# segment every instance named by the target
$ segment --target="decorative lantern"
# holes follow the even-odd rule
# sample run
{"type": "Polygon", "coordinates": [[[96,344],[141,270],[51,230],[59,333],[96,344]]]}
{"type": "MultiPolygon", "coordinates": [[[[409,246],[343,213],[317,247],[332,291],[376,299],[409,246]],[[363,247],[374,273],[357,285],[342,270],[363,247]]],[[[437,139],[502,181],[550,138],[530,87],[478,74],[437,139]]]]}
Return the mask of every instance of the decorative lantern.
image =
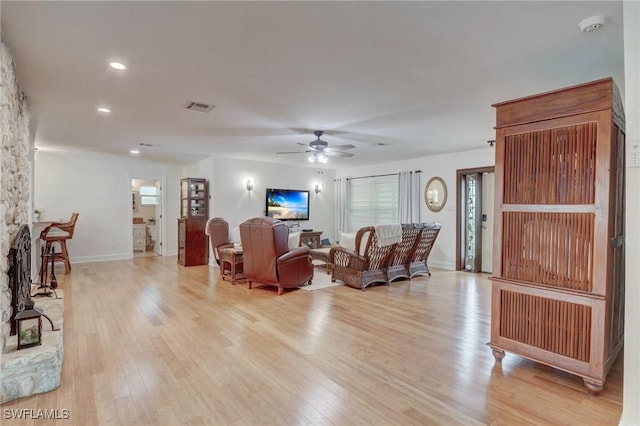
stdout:
{"type": "Polygon", "coordinates": [[[34,306],[34,301],[30,300],[25,304],[25,309],[19,312],[15,317],[17,329],[17,338],[18,336],[17,350],[39,345],[41,345],[42,329],[42,319],[43,311],[35,307],[34,306]]]}

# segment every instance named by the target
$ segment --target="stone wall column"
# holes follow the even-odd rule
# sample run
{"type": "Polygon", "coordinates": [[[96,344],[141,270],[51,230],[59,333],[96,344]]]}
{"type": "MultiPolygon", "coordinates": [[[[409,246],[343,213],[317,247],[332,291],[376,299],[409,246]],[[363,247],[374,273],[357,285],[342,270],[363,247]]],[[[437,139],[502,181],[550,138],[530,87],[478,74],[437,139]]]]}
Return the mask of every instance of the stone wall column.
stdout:
{"type": "Polygon", "coordinates": [[[11,294],[9,289],[7,276],[8,266],[7,258],[10,246],[21,225],[28,223],[30,206],[29,179],[31,172],[31,163],[29,159],[29,124],[31,116],[27,99],[16,78],[14,61],[8,47],[0,35],[0,186],[0,350],[4,349],[7,337],[10,331],[9,321],[11,314],[11,294]]]}

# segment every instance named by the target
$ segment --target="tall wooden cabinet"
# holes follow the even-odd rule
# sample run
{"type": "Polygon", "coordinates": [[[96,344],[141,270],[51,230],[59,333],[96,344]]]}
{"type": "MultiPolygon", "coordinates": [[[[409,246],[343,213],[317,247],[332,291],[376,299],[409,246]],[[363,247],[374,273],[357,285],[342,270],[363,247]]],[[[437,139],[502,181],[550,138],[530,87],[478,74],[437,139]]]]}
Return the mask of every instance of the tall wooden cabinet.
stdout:
{"type": "Polygon", "coordinates": [[[602,390],[608,372],[623,344],[624,288],[624,115],[618,91],[612,79],[608,78],[580,85],[493,105],[496,109],[495,215],[492,289],[491,346],[498,362],[507,351],[582,377],[589,391],[596,394],[602,390]]]}
{"type": "Polygon", "coordinates": [[[208,207],[209,201],[207,179],[191,178],[185,178],[180,181],[180,217],[178,220],[178,263],[183,266],[208,265],[208,238],[205,233],[206,223],[208,219],[208,207]]]}

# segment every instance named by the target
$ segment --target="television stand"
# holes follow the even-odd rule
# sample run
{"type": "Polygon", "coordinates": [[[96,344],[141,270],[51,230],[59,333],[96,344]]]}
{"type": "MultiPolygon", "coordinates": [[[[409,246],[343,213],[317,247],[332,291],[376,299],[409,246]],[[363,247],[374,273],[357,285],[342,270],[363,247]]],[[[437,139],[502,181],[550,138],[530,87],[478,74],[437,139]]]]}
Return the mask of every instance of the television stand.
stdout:
{"type": "Polygon", "coordinates": [[[317,248],[321,248],[322,246],[320,237],[323,231],[317,231],[315,232],[301,232],[300,237],[300,246],[305,245],[312,249],[317,248]]]}

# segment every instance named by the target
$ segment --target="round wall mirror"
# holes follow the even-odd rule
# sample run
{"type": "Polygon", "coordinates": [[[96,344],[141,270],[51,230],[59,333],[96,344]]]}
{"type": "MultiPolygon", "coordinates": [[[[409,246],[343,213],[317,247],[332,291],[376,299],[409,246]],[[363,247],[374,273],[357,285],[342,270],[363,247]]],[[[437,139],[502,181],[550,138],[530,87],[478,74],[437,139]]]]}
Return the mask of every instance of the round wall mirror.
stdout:
{"type": "Polygon", "coordinates": [[[428,182],[425,188],[424,194],[425,202],[430,211],[437,212],[443,209],[445,205],[447,198],[447,190],[446,185],[443,179],[439,177],[432,177],[428,182]]]}

